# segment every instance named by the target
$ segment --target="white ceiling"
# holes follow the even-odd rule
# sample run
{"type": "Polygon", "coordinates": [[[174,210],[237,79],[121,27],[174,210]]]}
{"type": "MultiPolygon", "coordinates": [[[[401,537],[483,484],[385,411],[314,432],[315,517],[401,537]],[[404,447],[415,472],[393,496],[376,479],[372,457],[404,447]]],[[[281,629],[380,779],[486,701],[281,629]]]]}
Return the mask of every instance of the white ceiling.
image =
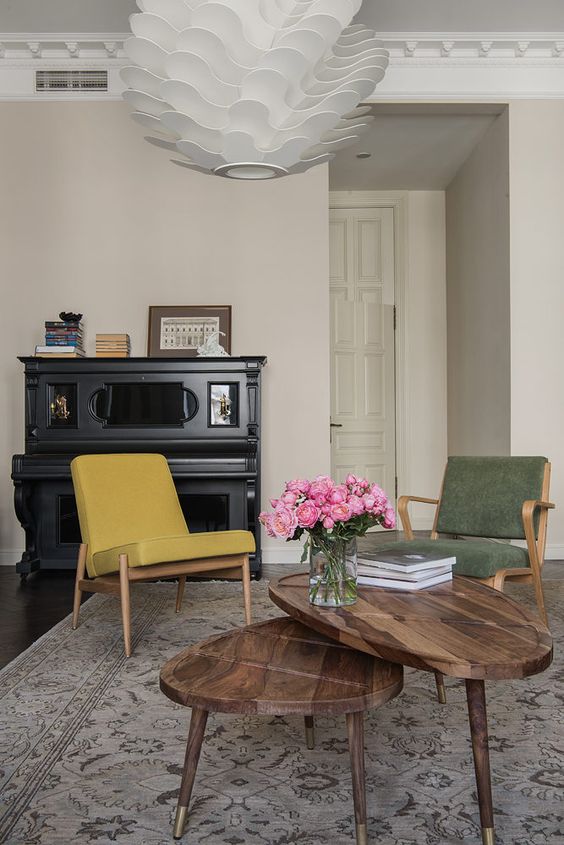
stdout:
{"type": "MultiPolygon", "coordinates": [[[[380,32],[564,32],[564,0],[365,0],[357,19],[380,32]]],[[[134,0],[0,0],[0,32],[71,33],[122,33],[128,31],[128,16],[137,9],[134,0]]]]}
{"type": "Polygon", "coordinates": [[[564,31],[564,0],[365,0],[356,20],[382,32],[541,32],[564,31]]]}
{"type": "Polygon", "coordinates": [[[339,152],[329,167],[330,190],[441,190],[445,189],[503,107],[491,104],[487,106],[405,106],[375,105],[373,109],[375,120],[371,127],[354,146],[339,152]],[[370,158],[358,159],[357,155],[362,152],[372,153],[370,158]]]}

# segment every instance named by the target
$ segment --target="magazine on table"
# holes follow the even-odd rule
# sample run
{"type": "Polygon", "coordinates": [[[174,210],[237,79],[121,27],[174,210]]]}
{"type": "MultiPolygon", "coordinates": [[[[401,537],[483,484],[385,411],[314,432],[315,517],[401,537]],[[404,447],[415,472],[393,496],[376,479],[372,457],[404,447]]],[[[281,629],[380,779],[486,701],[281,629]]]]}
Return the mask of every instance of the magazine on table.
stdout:
{"type": "Polygon", "coordinates": [[[414,591],[437,585],[443,583],[452,581],[452,572],[449,571],[426,579],[415,581],[408,581],[390,578],[369,577],[361,575],[357,577],[358,584],[362,586],[370,586],[384,588],[399,591],[414,591]]]}
{"type": "Polygon", "coordinates": [[[419,552],[400,553],[391,551],[381,552],[363,552],[358,557],[358,565],[364,567],[374,567],[402,572],[415,572],[434,569],[444,566],[453,567],[457,559],[453,556],[446,556],[440,553],[434,554],[419,552]]]}
{"type": "Polygon", "coordinates": [[[429,569],[419,570],[414,572],[393,570],[382,567],[359,564],[357,570],[359,576],[374,578],[379,578],[394,581],[398,580],[416,582],[440,575],[453,572],[450,564],[429,569]]]}

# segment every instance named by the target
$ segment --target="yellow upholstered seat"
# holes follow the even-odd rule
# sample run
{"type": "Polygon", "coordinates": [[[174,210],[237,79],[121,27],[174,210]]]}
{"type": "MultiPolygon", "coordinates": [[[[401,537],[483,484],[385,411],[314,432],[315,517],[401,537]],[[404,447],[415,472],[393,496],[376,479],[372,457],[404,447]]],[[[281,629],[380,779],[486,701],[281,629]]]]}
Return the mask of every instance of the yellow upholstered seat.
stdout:
{"type": "Polygon", "coordinates": [[[104,455],[82,455],[72,460],[71,469],[82,538],[77,569],[73,618],[73,627],[77,626],[82,591],[117,593],[121,598],[126,653],[130,655],[129,582],[179,576],[177,607],[179,611],[187,574],[225,570],[240,571],[243,583],[246,623],[250,624],[250,581],[249,554],[255,550],[255,541],[252,532],[242,530],[196,533],[189,533],[166,458],[157,454],[108,454],[104,455]]]}
{"type": "Polygon", "coordinates": [[[250,532],[241,530],[229,531],[194,533],[175,536],[151,538],[135,543],[118,546],[94,554],[92,563],[97,575],[115,572],[119,567],[119,554],[128,554],[129,567],[141,567],[164,562],[187,561],[254,552],[255,546],[254,537],[250,532]]]}

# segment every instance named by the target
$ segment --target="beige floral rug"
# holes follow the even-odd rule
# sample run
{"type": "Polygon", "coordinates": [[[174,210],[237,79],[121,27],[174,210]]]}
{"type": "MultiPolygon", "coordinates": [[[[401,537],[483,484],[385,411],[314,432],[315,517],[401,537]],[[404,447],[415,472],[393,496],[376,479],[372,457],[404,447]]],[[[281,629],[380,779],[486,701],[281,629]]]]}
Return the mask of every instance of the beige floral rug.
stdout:
{"type": "MultiPolygon", "coordinates": [[[[97,594],[82,607],[80,628],[74,633],[67,618],[0,673],[0,842],[30,845],[89,844],[158,845],[172,842],[172,825],[190,713],[166,699],[158,690],[159,667],[186,645],[243,622],[240,585],[221,583],[189,583],[182,614],[174,614],[174,585],[139,585],[133,594],[134,657],[123,657],[119,609],[115,600],[97,594]]],[[[195,787],[186,845],[351,845],[354,841],[351,783],[344,719],[318,719],[316,750],[306,750],[300,717],[269,718],[211,715],[195,787]]],[[[370,841],[382,845],[441,845],[445,843],[481,843],[463,683],[448,682],[448,707],[436,703],[432,675],[409,671],[403,694],[367,717],[366,756],[370,841]]],[[[564,842],[563,796],[564,690],[561,653],[564,582],[547,584],[549,611],[556,635],[555,663],[544,674],[521,682],[499,682],[488,685],[490,734],[497,845],[557,845],[564,842]]],[[[265,582],[252,585],[255,620],[280,615],[268,598],[265,582]]],[[[513,592],[514,596],[528,597],[526,587],[513,592]]]]}

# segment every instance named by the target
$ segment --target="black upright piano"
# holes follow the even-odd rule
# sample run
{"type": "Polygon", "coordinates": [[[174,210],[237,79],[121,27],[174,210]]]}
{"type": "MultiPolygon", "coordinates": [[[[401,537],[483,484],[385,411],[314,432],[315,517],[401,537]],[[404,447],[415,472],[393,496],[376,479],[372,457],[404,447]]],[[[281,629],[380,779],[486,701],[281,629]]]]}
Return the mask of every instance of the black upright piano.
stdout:
{"type": "Polygon", "coordinates": [[[89,358],[77,359],[20,357],[25,369],[25,454],[14,455],[12,465],[16,514],[25,532],[25,552],[15,568],[22,576],[39,569],[74,569],[80,534],[69,464],[74,456],[87,453],[157,452],[167,458],[189,529],[194,532],[245,528],[255,533],[257,550],[251,559],[251,573],[260,578],[261,564],[260,528],[257,520],[260,509],[260,405],[261,371],[267,360],[264,356],[212,358],[89,358]]]}

